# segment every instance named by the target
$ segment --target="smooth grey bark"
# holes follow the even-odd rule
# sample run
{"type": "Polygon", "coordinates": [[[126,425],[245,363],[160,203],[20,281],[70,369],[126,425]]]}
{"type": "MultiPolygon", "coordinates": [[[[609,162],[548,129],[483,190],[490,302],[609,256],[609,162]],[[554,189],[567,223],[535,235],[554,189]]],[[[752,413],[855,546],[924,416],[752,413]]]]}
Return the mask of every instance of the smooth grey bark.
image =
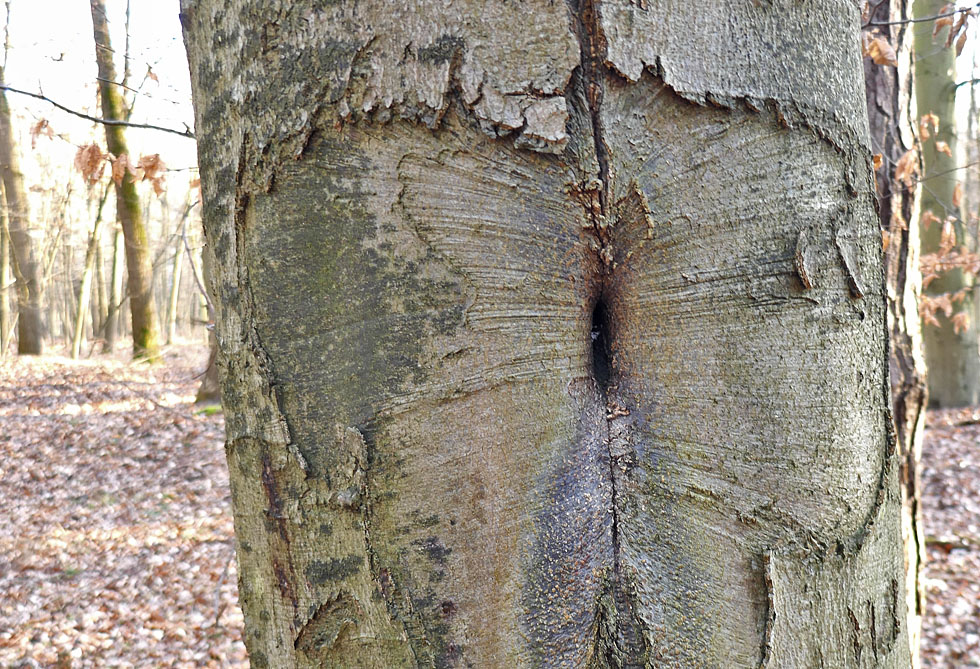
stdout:
{"type": "Polygon", "coordinates": [[[854,2],[738,1],[695,6],[679,0],[566,5],[540,0],[489,6],[468,2],[320,4],[184,1],[181,7],[195,99],[210,285],[215,304],[246,640],[254,667],[544,666],[907,667],[909,662],[898,468],[891,422],[884,281],[854,2]]]}
{"type": "MultiPolygon", "coordinates": [[[[954,188],[960,178],[955,123],[955,50],[944,46],[949,28],[934,36],[934,21],[928,20],[913,25],[915,53],[915,90],[918,115],[935,114],[939,120],[939,130],[921,144],[922,184],[920,207],[923,214],[930,212],[941,221],[921,228],[921,254],[936,253],[940,247],[943,221],[950,216],[954,218],[958,246],[966,244],[970,236],[959,206],[954,203],[954,188]],[[951,155],[946,155],[936,148],[939,141],[946,142],[951,155]]],[[[936,314],[939,326],[923,324],[923,336],[930,404],[939,407],[959,407],[980,404],[980,316],[974,278],[962,270],[954,269],[945,272],[923,289],[927,295],[937,296],[969,288],[968,297],[955,307],[954,313],[965,310],[969,318],[969,326],[957,333],[952,321],[941,312],[936,314]]],[[[921,20],[938,15],[947,4],[941,0],[914,0],[912,13],[921,20]]]]}
{"type": "Polygon", "coordinates": [[[922,355],[922,336],[916,298],[920,291],[918,211],[915,200],[916,189],[907,187],[895,177],[895,168],[901,158],[915,143],[910,123],[911,93],[911,31],[903,21],[909,18],[911,3],[904,0],[890,0],[878,4],[867,20],[891,26],[881,28],[883,35],[896,50],[898,66],[875,65],[869,57],[864,60],[866,91],[872,148],[882,155],[882,164],[876,173],[879,225],[886,232],[885,263],[890,353],[890,374],[896,446],[899,460],[899,482],[902,499],[902,530],[905,547],[907,620],[914,667],[918,667],[921,620],[925,607],[922,573],[925,550],[920,504],[920,461],[926,406],[925,364],[922,355]]]}

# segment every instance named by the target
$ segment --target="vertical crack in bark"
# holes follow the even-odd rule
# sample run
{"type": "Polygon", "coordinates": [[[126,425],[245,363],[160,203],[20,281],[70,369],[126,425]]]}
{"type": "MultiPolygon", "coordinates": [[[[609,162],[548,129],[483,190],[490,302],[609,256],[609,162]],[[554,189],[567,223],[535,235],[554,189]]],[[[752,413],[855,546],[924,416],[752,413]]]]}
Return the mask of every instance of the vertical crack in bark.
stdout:
{"type": "Polygon", "coordinates": [[[612,269],[612,258],[608,227],[610,175],[608,148],[605,142],[600,108],[603,100],[602,78],[605,71],[606,42],[601,30],[598,13],[597,0],[570,0],[578,25],[579,40],[581,49],[581,73],[592,129],[595,155],[598,166],[598,178],[582,186],[580,194],[583,198],[598,246],[597,251],[607,272],[612,269]]]}
{"type": "Polygon", "coordinates": [[[603,96],[603,81],[608,72],[605,62],[606,43],[600,26],[598,0],[568,0],[576,20],[581,51],[581,76],[591,124],[598,175],[575,188],[573,194],[584,206],[592,239],[592,248],[600,259],[591,324],[591,370],[605,413],[601,429],[608,457],[611,513],[612,571],[608,588],[600,605],[597,623],[597,645],[591,666],[620,667],[644,667],[648,653],[642,623],[637,616],[621,562],[621,477],[627,472],[632,460],[632,449],[628,437],[630,411],[617,402],[617,375],[612,354],[615,331],[612,275],[615,268],[612,239],[612,176],[601,111],[603,96]]]}

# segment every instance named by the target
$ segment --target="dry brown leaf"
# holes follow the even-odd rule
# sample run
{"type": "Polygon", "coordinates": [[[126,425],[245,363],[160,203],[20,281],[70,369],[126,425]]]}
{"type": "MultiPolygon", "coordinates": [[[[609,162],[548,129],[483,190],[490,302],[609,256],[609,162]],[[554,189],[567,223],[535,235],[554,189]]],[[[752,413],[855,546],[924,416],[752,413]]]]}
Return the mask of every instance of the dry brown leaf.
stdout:
{"type": "Polygon", "coordinates": [[[961,182],[957,182],[954,186],[952,197],[952,200],[954,207],[960,207],[962,203],[963,197],[963,186],[961,182]]]}
{"type": "Polygon", "coordinates": [[[952,158],[951,148],[949,146],[945,141],[940,141],[936,140],[935,147],[938,153],[942,153],[952,158]]]}
{"type": "Polygon", "coordinates": [[[141,174],[142,180],[150,181],[156,195],[160,195],[164,192],[163,185],[165,176],[166,166],[160,155],[157,153],[148,155],[141,156],[137,167],[141,174]]]}
{"type": "Polygon", "coordinates": [[[77,169],[81,172],[83,179],[88,185],[93,185],[99,181],[104,171],[106,159],[109,154],[104,154],[98,144],[94,143],[80,147],[76,153],[74,164],[77,169]]]}
{"type": "Polygon", "coordinates": [[[890,243],[891,237],[891,233],[887,230],[881,230],[882,238],[882,253],[887,252],[890,243]]]}
{"type": "Polygon", "coordinates": [[[876,34],[872,33],[868,31],[863,31],[861,34],[861,44],[862,56],[870,56],[870,45],[876,34]]]}
{"type": "Polygon", "coordinates": [[[925,210],[920,217],[920,224],[923,229],[928,229],[933,222],[938,222],[941,220],[930,210],[925,210]]]}
{"type": "Polygon", "coordinates": [[[939,124],[939,117],[934,113],[929,113],[921,116],[919,123],[920,139],[924,141],[932,136],[931,135],[929,128],[930,124],[933,128],[933,132],[938,132],[939,124]]]}
{"type": "Polygon", "coordinates": [[[909,150],[900,158],[896,164],[895,173],[895,179],[909,188],[913,185],[915,178],[919,173],[918,154],[915,148],[909,150]]]}
{"type": "Polygon", "coordinates": [[[147,70],[146,77],[152,80],[157,83],[159,83],[158,76],[153,72],[152,67],[148,65],[147,70]]]}
{"type": "Polygon", "coordinates": [[[960,311],[952,316],[951,321],[953,325],[955,334],[958,334],[967,330],[969,326],[970,322],[968,313],[964,311],[960,311]]]}
{"type": "Polygon", "coordinates": [[[44,118],[40,118],[31,128],[30,133],[32,150],[36,148],[36,141],[38,136],[43,135],[50,139],[53,138],[53,131],[48,120],[44,118]]]}
{"type": "Polygon", "coordinates": [[[872,157],[874,170],[880,169],[883,163],[883,156],[879,153],[875,153],[872,157]]]}
{"type": "Polygon", "coordinates": [[[954,3],[945,4],[939,12],[940,18],[936,19],[934,25],[933,37],[937,36],[943,28],[952,26],[954,20],[953,16],[942,16],[948,14],[954,11],[955,7],[954,3]]]}
{"type": "Polygon", "coordinates": [[[882,65],[897,66],[897,58],[895,50],[884,38],[879,36],[872,39],[868,47],[868,54],[875,64],[882,65]]]}
{"type": "Polygon", "coordinates": [[[136,173],[134,166],[130,162],[128,154],[124,153],[112,159],[112,178],[118,187],[122,184],[124,177],[127,172],[135,177],[136,173]]]}
{"type": "Polygon", "coordinates": [[[964,27],[966,21],[969,15],[964,12],[959,14],[950,30],[945,43],[945,48],[949,48],[952,44],[954,39],[960,34],[964,27]]]}
{"type": "Polygon", "coordinates": [[[956,56],[960,55],[963,49],[967,39],[968,33],[964,30],[956,41],[955,50],[956,56]]]}

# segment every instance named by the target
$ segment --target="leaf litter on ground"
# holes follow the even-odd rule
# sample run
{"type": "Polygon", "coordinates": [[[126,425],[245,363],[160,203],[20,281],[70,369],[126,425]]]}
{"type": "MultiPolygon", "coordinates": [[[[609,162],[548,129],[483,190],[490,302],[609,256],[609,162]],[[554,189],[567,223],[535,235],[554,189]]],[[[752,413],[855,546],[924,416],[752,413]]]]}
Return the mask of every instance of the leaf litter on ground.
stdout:
{"type": "Polygon", "coordinates": [[[237,580],[221,413],[201,411],[192,403],[207,356],[206,347],[168,350],[161,363],[146,365],[108,356],[82,362],[52,356],[4,358],[0,365],[0,667],[247,667],[237,595],[237,580]]]}

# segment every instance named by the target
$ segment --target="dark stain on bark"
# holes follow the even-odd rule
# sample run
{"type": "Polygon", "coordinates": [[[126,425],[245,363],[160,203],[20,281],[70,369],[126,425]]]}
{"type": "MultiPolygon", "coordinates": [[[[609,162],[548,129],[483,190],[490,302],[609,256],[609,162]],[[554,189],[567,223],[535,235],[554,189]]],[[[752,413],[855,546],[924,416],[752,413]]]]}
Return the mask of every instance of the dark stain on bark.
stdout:
{"type": "Polygon", "coordinates": [[[363,556],[357,555],[349,555],[342,558],[329,558],[325,560],[313,560],[306,570],[307,578],[316,585],[322,585],[334,581],[341,581],[358,573],[364,562],[363,556]]]}
{"type": "Polygon", "coordinates": [[[443,545],[439,538],[434,536],[431,536],[426,538],[413,541],[413,545],[417,546],[431,561],[441,566],[445,566],[447,557],[453,551],[443,545]]]}
{"type": "Polygon", "coordinates": [[[288,545],[289,540],[286,515],[283,509],[283,503],[268,452],[263,452],[261,459],[262,465],[261,480],[269,505],[266,511],[267,518],[284,543],[288,545]]]}
{"type": "Polygon", "coordinates": [[[449,35],[442,35],[430,45],[419,49],[418,54],[418,60],[423,63],[436,63],[441,64],[452,60],[457,54],[465,49],[465,44],[463,39],[457,36],[449,35]]]}

